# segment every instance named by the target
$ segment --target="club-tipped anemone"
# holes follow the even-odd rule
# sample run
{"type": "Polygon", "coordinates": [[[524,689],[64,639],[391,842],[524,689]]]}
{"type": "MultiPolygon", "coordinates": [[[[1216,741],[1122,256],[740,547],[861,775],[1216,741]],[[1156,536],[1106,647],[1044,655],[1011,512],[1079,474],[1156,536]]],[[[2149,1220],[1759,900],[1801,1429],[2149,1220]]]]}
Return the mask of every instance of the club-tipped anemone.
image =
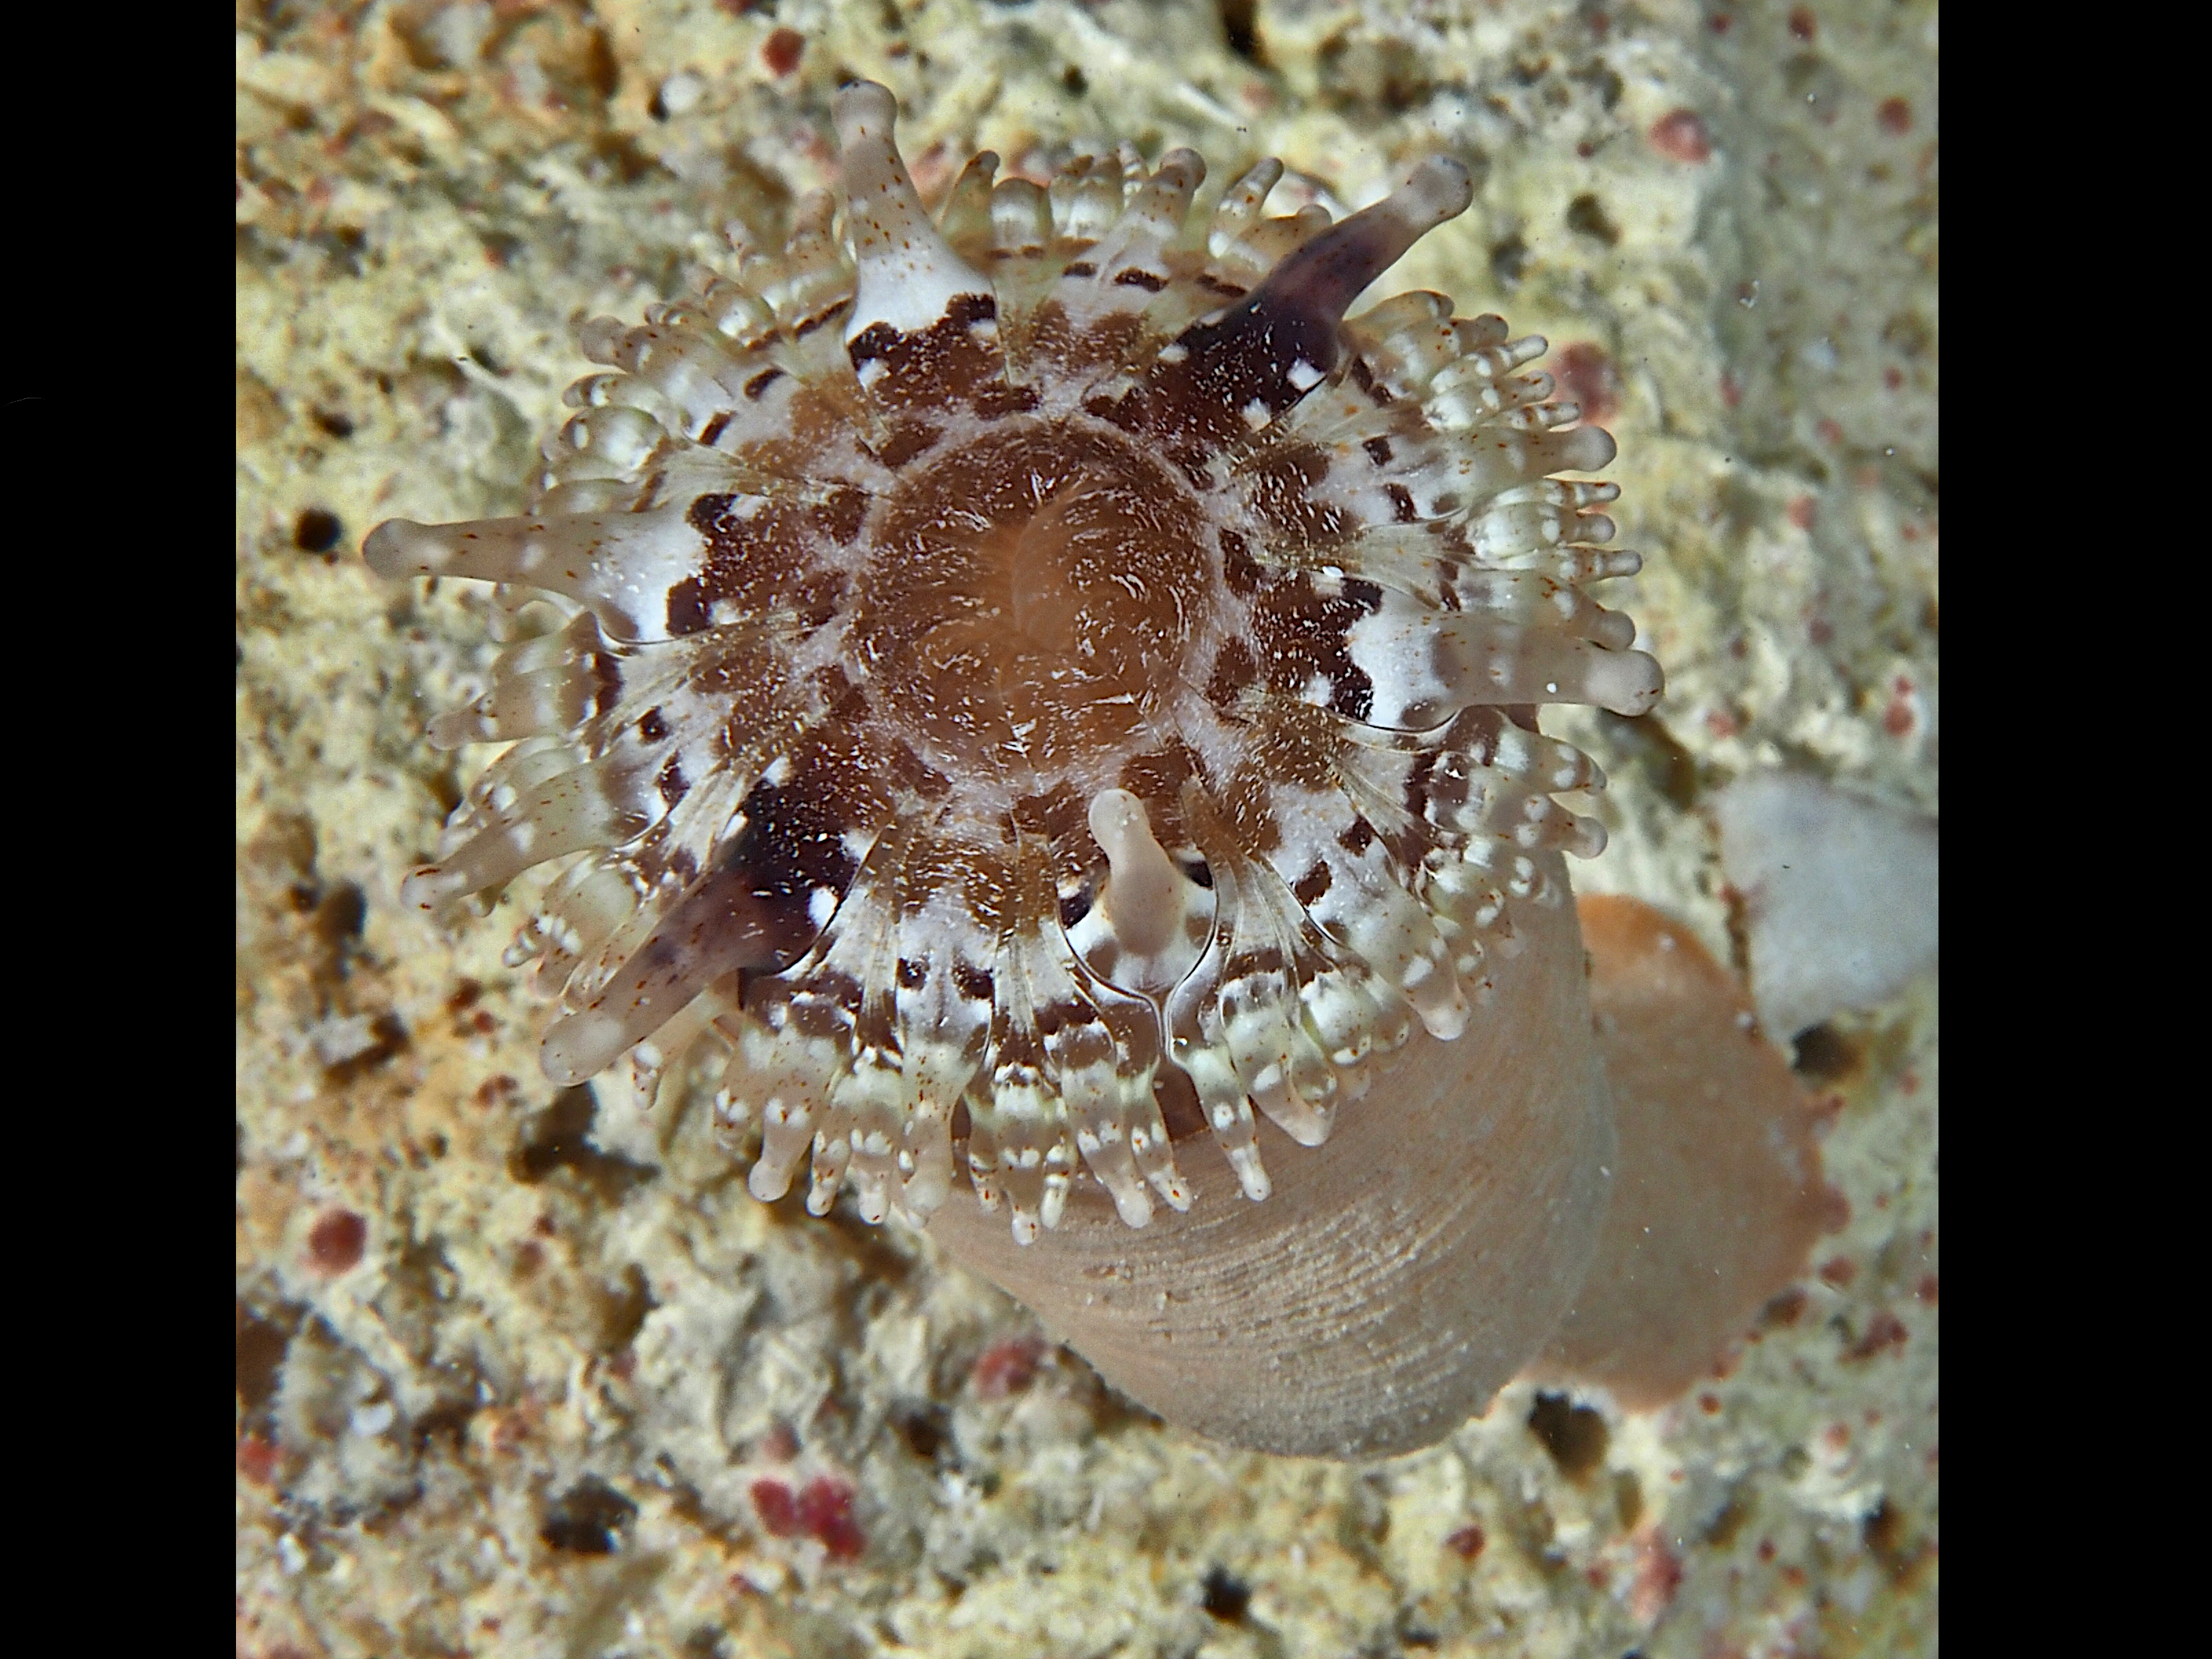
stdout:
{"type": "Polygon", "coordinates": [[[1025,1243],[1085,1203],[1136,1229],[1193,1204],[1184,1141],[1203,1124],[1251,1200],[1273,1185],[1259,1122],[1314,1147],[1417,1036],[1425,1077],[1471,1028],[1514,1018],[1491,994],[1525,933],[1578,975],[1562,854],[1595,854],[1603,832],[1556,797],[1602,785],[1589,760],[1536,729],[1540,705],[1580,702],[1638,714],[1658,697],[1660,669],[1587,588],[1638,568],[1601,511],[1614,487],[1558,477],[1604,467],[1615,450],[1532,366],[1545,346],[1425,292],[1346,313],[1413,241],[1469,204],[1466,170],[1433,157],[1382,201],[1345,219],[1263,214],[1279,165],[1263,162],[1198,211],[1204,164],[1190,151],[1082,158],[1042,186],[975,157],[933,216],[898,156],[890,94],[863,83],[837,95],[842,189],[804,201],[783,252],[753,252],[635,325],[594,319],[580,343],[608,371],[577,382],[522,515],[453,525],[382,524],[363,549],[374,570],[506,584],[511,615],[560,618],[507,647],[482,697],[434,724],[438,744],[511,743],[470,792],[406,899],[434,910],[567,860],[511,951],[562,1004],[542,1042],[546,1074],[573,1085],[628,1056],[645,1068],[710,1028],[729,1048],[717,1125],[754,1155],[750,1190],[775,1199],[805,1166],[815,1212],[849,1183],[863,1215],[931,1214],[963,1182],[1025,1243]]]}

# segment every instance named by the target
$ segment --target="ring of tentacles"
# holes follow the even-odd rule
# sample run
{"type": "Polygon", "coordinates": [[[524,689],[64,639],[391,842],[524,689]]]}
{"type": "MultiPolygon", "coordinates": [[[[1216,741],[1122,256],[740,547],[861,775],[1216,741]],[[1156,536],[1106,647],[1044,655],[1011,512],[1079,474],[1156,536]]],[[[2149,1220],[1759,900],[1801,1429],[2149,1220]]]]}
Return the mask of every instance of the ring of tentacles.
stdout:
{"type": "Polygon", "coordinates": [[[1587,757],[1536,730],[1546,702],[1642,713],[1660,692],[1658,665],[1585,587],[1638,568],[1599,510],[1615,489],[1553,476],[1603,468],[1615,447],[1528,367],[1546,348],[1431,293],[1404,294],[1346,320],[1351,301],[1422,234],[1469,204],[1465,169],[1440,156],[1364,212],[1265,215],[1280,164],[1262,161],[1199,212],[1204,164],[1189,150],[1083,158],[1039,185],[976,155],[933,217],[898,157],[890,94],[860,83],[837,98],[842,190],[807,198],[782,252],[744,252],[734,276],[700,273],[694,297],[581,330],[584,353],[611,370],[579,381],[522,516],[441,526],[385,523],[364,546],[378,572],[495,582],[507,641],[481,698],[433,724],[440,746],[507,741],[404,895],[436,910],[565,860],[510,951],[562,1005],[542,1043],[548,1076],[573,1085],[626,1056],[644,1073],[711,1028],[730,1049],[715,1120],[771,1200],[808,1158],[817,1213],[849,1182],[862,1215],[926,1214],[948,1195],[958,1148],[982,1203],[1006,1201],[1024,1242],[1057,1223],[1074,1183],[1095,1178],[1130,1226],[1193,1200],[1175,1142],[1208,1127],[1249,1198],[1267,1194],[1254,1114],[1310,1146],[1415,1022],[1447,1040],[1483,1013],[1486,960],[1513,949],[1515,910],[1564,896],[1563,852],[1594,854],[1603,831],[1553,798],[1603,783],[1587,757]]]}

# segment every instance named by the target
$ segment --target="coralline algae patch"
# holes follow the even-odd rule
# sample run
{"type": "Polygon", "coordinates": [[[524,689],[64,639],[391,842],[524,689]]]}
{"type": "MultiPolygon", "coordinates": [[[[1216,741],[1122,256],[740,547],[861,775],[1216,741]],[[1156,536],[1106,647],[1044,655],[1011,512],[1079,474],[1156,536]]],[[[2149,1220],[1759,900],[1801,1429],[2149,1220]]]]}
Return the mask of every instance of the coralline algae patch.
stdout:
{"type": "Polygon", "coordinates": [[[573,375],[570,319],[662,298],[732,216],[772,231],[792,192],[826,176],[829,93],[851,71],[889,80],[907,102],[922,188],[979,143],[1048,161],[1063,137],[1139,131],[1149,155],[1188,143],[1220,164],[1280,153],[1300,188],[1355,206],[1440,143],[1481,165],[1474,210],[1403,277],[1547,334],[1616,405],[1629,544],[1654,555],[1624,605],[1650,633],[1672,686],[1656,720],[1570,732],[1612,773],[1607,878],[1685,917],[1725,961],[1729,917],[1707,794],[1783,759],[1922,812],[1935,806],[1933,288],[1885,263],[1933,237],[1912,203],[1933,186],[1932,8],[1820,9],[1808,40],[1784,16],[1662,8],[1640,18],[1514,6],[1413,29],[1378,7],[1255,8],[1257,64],[1223,45],[1213,10],[933,4],[916,11],[448,6],[355,17],[307,9],[240,36],[238,1502],[240,1653],[1917,1653],[1932,1643],[1936,1552],[1935,998],[1929,981],[1801,1038],[1797,1076],[1828,1103],[1825,1161],[1851,1213],[1716,1376],[1655,1414],[1521,1382],[1437,1451],[1349,1469],[1228,1454],[1160,1431],[993,1292],[939,1269],[912,1236],[752,1203],[700,1121],[627,1117],[615,1091],[554,1092],[532,1070],[539,1014],[501,965],[498,918],[444,939],[394,902],[463,781],[416,746],[422,720],[481,682],[483,621],[459,594],[379,592],[353,553],[378,519],[505,513],[573,375]],[[1687,109],[1708,135],[1702,161],[1655,146],[1654,129],[1687,109]],[[1772,181],[1790,206],[1754,219],[1734,207],[1772,181]],[[1839,331],[1831,272],[1864,279],[1839,331]]]}

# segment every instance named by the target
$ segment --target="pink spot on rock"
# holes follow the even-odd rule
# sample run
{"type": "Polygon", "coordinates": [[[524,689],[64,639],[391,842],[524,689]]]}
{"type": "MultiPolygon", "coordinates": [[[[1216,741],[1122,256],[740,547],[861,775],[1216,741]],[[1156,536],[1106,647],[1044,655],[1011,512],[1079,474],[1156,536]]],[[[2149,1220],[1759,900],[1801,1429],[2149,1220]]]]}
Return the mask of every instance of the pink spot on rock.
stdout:
{"type": "Polygon", "coordinates": [[[1480,1556],[1486,1542],[1486,1534],[1480,1526],[1470,1523],[1456,1529],[1447,1536],[1444,1541],[1445,1547],[1464,1560],[1472,1561],[1480,1556]]]}
{"type": "Polygon", "coordinates": [[[257,1434],[248,1433],[239,1441],[236,1452],[236,1464],[239,1470],[248,1480],[258,1486],[268,1486],[273,1484],[279,1456],[279,1449],[274,1443],[257,1434]]]}
{"type": "Polygon", "coordinates": [[[1710,159],[1713,149],[1706,125],[1695,111],[1679,107],[1661,117],[1650,130],[1647,139],[1653,148],[1668,159],[1686,163],[1701,163],[1710,159]]]}
{"type": "Polygon", "coordinates": [[[848,1560],[858,1558],[865,1549],[865,1536],[852,1513],[855,1489],[848,1483],[828,1475],[817,1475],[795,1493],[782,1480],[762,1479],[750,1483],[750,1494],[763,1526],[770,1535],[781,1538],[807,1536],[822,1542],[832,1559],[848,1560]]]}
{"type": "Polygon", "coordinates": [[[787,76],[797,69],[801,60],[806,42],[804,36],[790,27],[779,27],[769,35],[762,50],[763,62],[772,73],[779,77],[787,76]]]}
{"type": "Polygon", "coordinates": [[[1639,1547],[1635,1579],[1630,1595],[1631,1613],[1642,1625],[1654,1624],[1671,1604],[1683,1579],[1683,1562],[1655,1536],[1648,1537],[1639,1547]]]}
{"type": "Polygon", "coordinates": [[[1583,424],[1599,425],[1609,420],[1619,410],[1620,386],[1618,373],[1607,353],[1594,343],[1582,342],[1569,343],[1554,357],[1552,366],[1561,394],[1579,406],[1583,424]]]}
{"type": "Polygon", "coordinates": [[[1778,1328],[1796,1326],[1809,1302],[1808,1295],[1801,1288],[1793,1286],[1773,1297],[1761,1312],[1763,1324],[1778,1328]]]}
{"type": "Polygon", "coordinates": [[[796,1517],[802,1530],[824,1545],[832,1559],[848,1560],[859,1558],[865,1547],[865,1536],[851,1512],[855,1491],[850,1485],[827,1476],[817,1476],[802,1489],[796,1505],[796,1517]]]}
{"type": "Polygon", "coordinates": [[[1859,1339],[1845,1351],[1844,1359],[1853,1361],[1866,1361],[1892,1348],[1902,1348],[1909,1336],[1909,1329],[1893,1313],[1884,1310],[1876,1314],[1859,1339]]]}
{"type": "Polygon", "coordinates": [[[368,1224],[361,1215],[346,1209],[332,1209],[319,1218],[310,1231],[307,1240],[309,1259],[313,1267],[323,1275],[334,1276],[345,1273],[359,1263],[365,1251],[368,1224]]]}
{"type": "Polygon", "coordinates": [[[763,1478],[750,1483],[750,1494],[764,1528],[774,1537],[798,1536],[804,1529],[799,1519],[797,1502],[789,1486],[784,1481],[763,1478]]]}
{"type": "Polygon", "coordinates": [[[1892,97],[1884,100],[1878,106],[1876,112],[1877,122],[1884,132],[1893,136],[1902,136],[1911,131],[1913,118],[1909,100],[1902,97],[1892,97]]]}
{"type": "Polygon", "coordinates": [[[994,1344],[978,1358],[971,1371],[970,1382],[978,1398],[993,1401],[1002,1400],[1026,1387],[1034,1377],[1043,1354],[1045,1345],[1035,1336],[1008,1340],[994,1344]]]}
{"type": "Polygon", "coordinates": [[[1802,495],[1792,500],[1786,507],[1786,514],[1790,524],[1800,531],[1810,531],[1816,516],[1816,502],[1808,495],[1802,495]]]}

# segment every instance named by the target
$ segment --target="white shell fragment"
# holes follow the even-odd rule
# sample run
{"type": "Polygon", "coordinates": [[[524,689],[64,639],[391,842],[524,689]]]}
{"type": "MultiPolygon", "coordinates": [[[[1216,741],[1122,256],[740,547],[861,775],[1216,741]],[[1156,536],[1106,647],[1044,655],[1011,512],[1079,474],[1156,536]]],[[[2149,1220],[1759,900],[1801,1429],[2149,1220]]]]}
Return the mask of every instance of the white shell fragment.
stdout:
{"type": "Polygon", "coordinates": [[[1850,794],[1805,775],[1771,770],[1744,776],[1721,791],[1711,803],[1725,872],[1743,899],[1753,988],[1761,1021],[1776,1040],[1783,1042],[1840,1012],[1882,1001],[1938,959],[1938,839],[1936,822],[1850,794]]]}

